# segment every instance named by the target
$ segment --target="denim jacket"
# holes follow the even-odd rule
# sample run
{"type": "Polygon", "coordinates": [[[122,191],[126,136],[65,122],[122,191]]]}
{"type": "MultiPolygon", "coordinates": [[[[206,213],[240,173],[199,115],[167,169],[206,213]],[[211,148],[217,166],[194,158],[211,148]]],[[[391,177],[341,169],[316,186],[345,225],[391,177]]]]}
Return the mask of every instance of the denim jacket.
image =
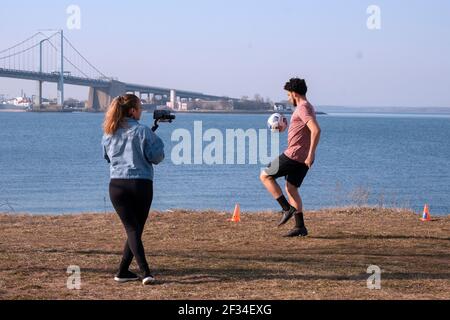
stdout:
{"type": "Polygon", "coordinates": [[[102,140],[103,150],[103,156],[110,165],[110,175],[111,179],[138,179],[153,180],[154,175],[153,168],[153,164],[156,165],[163,161],[164,157],[164,145],[161,139],[149,128],[130,118],[125,118],[124,127],[119,128],[114,135],[104,135],[102,140]]]}

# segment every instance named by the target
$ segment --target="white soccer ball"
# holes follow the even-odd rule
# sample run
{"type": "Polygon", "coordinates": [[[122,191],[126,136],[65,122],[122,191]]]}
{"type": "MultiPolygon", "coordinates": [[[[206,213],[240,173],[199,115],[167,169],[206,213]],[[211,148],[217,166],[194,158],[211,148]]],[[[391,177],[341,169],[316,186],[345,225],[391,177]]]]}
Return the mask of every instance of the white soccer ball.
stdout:
{"type": "Polygon", "coordinates": [[[268,127],[271,131],[275,132],[279,132],[281,133],[285,131],[288,127],[288,121],[284,115],[277,113],[275,113],[270,116],[268,120],[268,127]]]}

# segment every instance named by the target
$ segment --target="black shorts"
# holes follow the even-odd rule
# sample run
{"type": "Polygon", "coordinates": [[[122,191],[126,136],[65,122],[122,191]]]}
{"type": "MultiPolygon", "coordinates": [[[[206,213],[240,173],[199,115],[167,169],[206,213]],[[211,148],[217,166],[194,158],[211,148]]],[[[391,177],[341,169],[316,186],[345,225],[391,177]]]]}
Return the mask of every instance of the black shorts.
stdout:
{"type": "Polygon", "coordinates": [[[276,179],[281,177],[285,177],[288,182],[298,188],[302,185],[303,181],[307,174],[309,170],[309,168],[306,164],[295,161],[289,158],[284,154],[283,154],[271,163],[265,171],[266,174],[276,179]]]}

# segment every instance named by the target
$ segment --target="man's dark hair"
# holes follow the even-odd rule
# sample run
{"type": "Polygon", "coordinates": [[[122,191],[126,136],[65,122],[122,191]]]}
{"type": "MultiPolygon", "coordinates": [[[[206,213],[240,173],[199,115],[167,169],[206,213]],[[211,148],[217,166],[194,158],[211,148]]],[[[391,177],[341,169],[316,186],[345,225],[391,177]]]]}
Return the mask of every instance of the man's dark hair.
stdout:
{"type": "Polygon", "coordinates": [[[284,88],[287,92],[288,91],[297,93],[301,95],[306,95],[308,88],[304,79],[297,78],[293,78],[288,82],[287,82],[284,88]]]}

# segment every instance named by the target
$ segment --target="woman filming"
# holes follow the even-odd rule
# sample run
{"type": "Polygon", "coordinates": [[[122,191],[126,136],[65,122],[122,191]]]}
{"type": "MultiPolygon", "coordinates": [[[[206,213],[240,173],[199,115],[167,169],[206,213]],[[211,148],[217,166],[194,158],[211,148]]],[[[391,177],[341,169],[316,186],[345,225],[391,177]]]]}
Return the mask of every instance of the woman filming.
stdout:
{"type": "Polygon", "coordinates": [[[145,255],[143,244],[141,239],[149,213],[153,197],[153,165],[159,164],[164,158],[164,145],[162,141],[152,130],[138,122],[141,118],[142,108],[140,99],[134,95],[129,94],[115,98],[112,102],[106,114],[103,126],[104,134],[102,141],[104,157],[110,164],[110,173],[111,179],[109,187],[109,192],[111,201],[124,226],[127,237],[118,273],[114,280],[120,283],[139,280],[139,276],[128,270],[134,256],[141,271],[144,285],[150,284],[155,280],[150,271],[145,255]]]}

